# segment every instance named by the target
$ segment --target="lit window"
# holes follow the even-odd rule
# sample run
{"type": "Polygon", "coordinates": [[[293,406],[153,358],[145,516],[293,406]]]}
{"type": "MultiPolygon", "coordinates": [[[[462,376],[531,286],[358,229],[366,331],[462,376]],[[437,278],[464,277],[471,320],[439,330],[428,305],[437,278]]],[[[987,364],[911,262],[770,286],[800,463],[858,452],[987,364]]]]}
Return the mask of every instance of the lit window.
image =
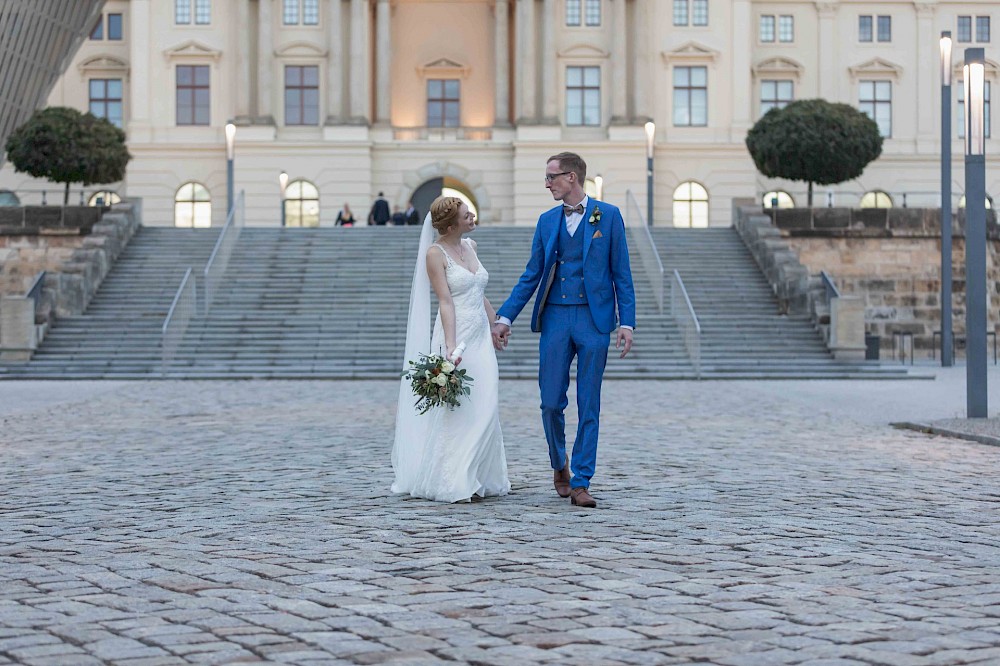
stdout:
{"type": "Polygon", "coordinates": [[[775,16],[771,15],[761,15],[759,23],[759,42],[774,42],[776,38],[776,27],[775,16]]]}
{"type": "Polygon", "coordinates": [[[791,195],[784,191],[772,191],[764,194],[762,200],[763,207],[766,209],[775,208],[794,208],[795,204],[791,195]]]}
{"type": "Polygon", "coordinates": [[[875,190],[865,193],[860,200],[860,208],[893,208],[893,203],[892,198],[885,191],[875,190]]]}
{"type": "Polygon", "coordinates": [[[458,127],[460,123],[460,81],[456,79],[430,79],[427,83],[427,126],[432,127],[458,127]]]}
{"type": "Polygon", "coordinates": [[[123,127],[122,100],[122,79],[91,79],[89,83],[89,112],[97,117],[106,119],[118,128],[123,127]]]}
{"type": "Polygon", "coordinates": [[[175,195],[175,209],[174,218],[176,227],[193,228],[203,228],[211,226],[211,198],[207,189],[199,183],[189,182],[181,186],[175,195]]]}
{"type": "Polygon", "coordinates": [[[121,197],[114,191],[105,190],[93,193],[88,200],[88,206],[108,207],[121,202],[121,197]]]}
{"type": "Polygon", "coordinates": [[[285,66],[285,125],[319,125],[319,79],[318,66],[285,66]]]}
{"type": "Polygon", "coordinates": [[[688,228],[708,228],[708,205],[709,201],[707,191],[701,184],[691,181],[683,183],[673,192],[673,227],[688,228]]]}
{"type": "MultiPolygon", "coordinates": [[[[988,194],[984,203],[987,210],[992,209],[993,200],[988,194]]],[[[966,196],[962,195],[959,200],[958,205],[959,208],[966,208],[966,196]]],[[[4,205],[1,202],[0,205],[4,205]]],[[[1,192],[0,196],[2,196],[1,192]]]]}
{"type": "MultiPolygon", "coordinates": [[[[959,139],[965,137],[964,80],[957,81],[958,95],[958,112],[955,119],[959,139]]],[[[991,137],[991,81],[984,81],[984,134],[987,139],[991,137]]]]}
{"type": "Polygon", "coordinates": [[[883,137],[892,137],[892,83],[888,81],[860,81],[859,108],[876,122],[883,137]]]}
{"type": "Polygon", "coordinates": [[[793,81],[789,80],[761,80],[761,91],[760,110],[761,116],[773,108],[782,109],[793,101],[794,87],[793,81]]]}
{"type": "Polygon", "coordinates": [[[673,83],[673,125],[678,126],[707,126],[707,68],[703,66],[679,66],[674,68],[673,83]]]}
{"type": "Polygon", "coordinates": [[[284,203],[285,209],[286,226],[293,227],[318,227],[320,218],[319,197],[318,189],[311,182],[304,180],[295,180],[288,184],[284,203]]]}
{"type": "Polygon", "coordinates": [[[566,74],[566,125],[571,126],[599,126],[601,122],[600,99],[600,68],[595,66],[589,67],[574,67],[567,67],[566,74]]]}

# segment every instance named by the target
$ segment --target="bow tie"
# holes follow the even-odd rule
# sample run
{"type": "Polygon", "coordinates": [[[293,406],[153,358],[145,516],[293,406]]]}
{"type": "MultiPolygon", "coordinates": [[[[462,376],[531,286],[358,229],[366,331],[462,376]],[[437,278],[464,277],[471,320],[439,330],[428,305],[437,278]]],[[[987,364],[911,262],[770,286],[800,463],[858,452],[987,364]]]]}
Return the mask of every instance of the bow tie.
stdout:
{"type": "Polygon", "coordinates": [[[575,206],[563,205],[564,214],[567,216],[571,215],[574,213],[578,213],[582,215],[584,211],[584,207],[582,203],[575,206]]]}

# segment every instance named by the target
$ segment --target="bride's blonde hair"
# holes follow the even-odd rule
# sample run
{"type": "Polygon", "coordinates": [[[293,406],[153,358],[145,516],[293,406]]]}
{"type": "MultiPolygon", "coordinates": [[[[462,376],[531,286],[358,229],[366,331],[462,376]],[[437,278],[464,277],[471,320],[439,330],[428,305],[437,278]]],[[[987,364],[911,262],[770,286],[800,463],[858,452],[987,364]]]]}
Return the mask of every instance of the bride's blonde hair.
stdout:
{"type": "Polygon", "coordinates": [[[435,230],[442,234],[446,233],[450,227],[457,223],[460,211],[463,202],[459,197],[444,196],[440,196],[432,202],[430,209],[431,215],[431,223],[435,230]]]}

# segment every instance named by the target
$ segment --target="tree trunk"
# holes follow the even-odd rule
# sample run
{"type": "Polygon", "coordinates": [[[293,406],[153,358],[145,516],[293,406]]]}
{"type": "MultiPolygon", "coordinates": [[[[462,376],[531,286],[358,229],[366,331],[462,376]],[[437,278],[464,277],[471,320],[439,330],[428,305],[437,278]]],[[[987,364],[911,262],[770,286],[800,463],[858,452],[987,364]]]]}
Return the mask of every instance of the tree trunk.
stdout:
{"type": "Polygon", "coordinates": [[[808,184],[807,207],[812,208],[813,206],[813,183],[810,181],[808,184]]]}
{"type": "Polygon", "coordinates": [[[68,202],[70,194],[70,183],[67,182],[65,187],[64,198],[64,206],[68,206],[68,202]]]}

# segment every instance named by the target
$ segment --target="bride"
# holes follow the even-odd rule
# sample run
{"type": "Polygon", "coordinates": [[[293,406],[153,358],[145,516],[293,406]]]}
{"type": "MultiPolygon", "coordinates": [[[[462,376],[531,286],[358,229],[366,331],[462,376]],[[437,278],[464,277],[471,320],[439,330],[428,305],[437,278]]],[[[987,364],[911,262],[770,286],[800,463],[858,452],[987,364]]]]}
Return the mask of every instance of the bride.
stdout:
{"type": "Polygon", "coordinates": [[[408,379],[401,379],[392,460],[395,476],[391,491],[442,502],[470,501],[473,495],[481,497],[506,495],[510,490],[502,434],[499,421],[498,367],[490,325],[497,315],[485,294],[489,276],[476,255],[476,243],[462,236],[476,229],[475,215],[456,197],[437,197],[424,221],[411,292],[404,365],[422,353],[435,353],[450,358],[457,354],[457,360],[473,379],[471,391],[453,411],[440,406],[420,416],[414,407],[415,399],[408,379]],[[439,311],[430,336],[430,285],[439,299],[439,311]],[[432,241],[436,229],[438,239],[432,241]]]}

